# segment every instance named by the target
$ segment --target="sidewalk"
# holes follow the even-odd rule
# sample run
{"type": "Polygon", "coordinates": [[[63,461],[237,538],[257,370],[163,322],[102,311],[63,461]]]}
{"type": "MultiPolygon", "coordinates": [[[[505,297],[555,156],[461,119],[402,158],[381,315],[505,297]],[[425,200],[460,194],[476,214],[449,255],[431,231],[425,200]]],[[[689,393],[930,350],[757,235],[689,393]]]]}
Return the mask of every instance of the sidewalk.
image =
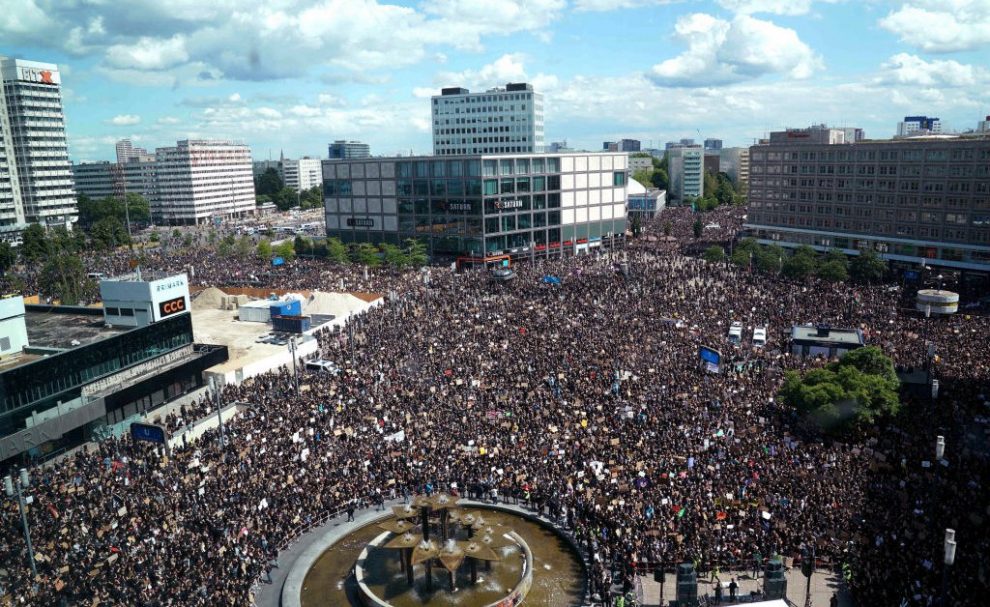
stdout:
{"type": "MultiPolygon", "coordinates": [[[[811,579],[811,606],[816,607],[829,607],[833,593],[837,593],[839,607],[853,607],[851,596],[841,583],[840,574],[825,570],[816,570],[811,579]]],[[[719,576],[723,586],[723,605],[729,605],[750,602],[750,592],[762,592],[763,574],[757,580],[751,577],[751,572],[739,572],[724,572],[719,576]],[[741,599],[733,603],[729,602],[728,584],[734,576],[739,587],[738,595],[741,599]]],[[[791,604],[804,607],[807,580],[798,567],[786,571],[787,585],[786,597],[791,604]]],[[[654,581],[652,574],[640,578],[643,589],[643,606],[656,606],[661,605],[660,595],[661,583],[654,581]]],[[[664,597],[663,607],[668,607],[676,598],[676,574],[667,573],[663,587],[664,597]]],[[[707,596],[714,600],[714,587],[707,577],[703,580],[698,578],[698,597],[707,596]]]]}

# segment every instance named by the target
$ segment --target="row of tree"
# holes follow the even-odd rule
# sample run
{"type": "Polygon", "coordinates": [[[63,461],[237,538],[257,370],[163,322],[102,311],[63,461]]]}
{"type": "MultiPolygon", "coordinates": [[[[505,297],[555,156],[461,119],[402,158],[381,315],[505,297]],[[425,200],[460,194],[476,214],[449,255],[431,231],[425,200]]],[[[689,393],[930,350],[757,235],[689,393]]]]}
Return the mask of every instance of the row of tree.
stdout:
{"type": "Polygon", "coordinates": [[[286,187],[277,170],[269,167],[265,172],[255,177],[255,186],[257,203],[273,202],[280,211],[286,211],[298,205],[302,209],[320,208],[323,204],[322,187],[316,186],[298,193],[292,188],[286,187]]]}
{"type": "MultiPolygon", "coordinates": [[[[886,264],[871,250],[865,250],[850,260],[842,251],[832,249],[821,255],[810,246],[801,246],[790,253],[779,245],[760,246],[752,237],[742,240],[735,248],[728,260],[735,265],[764,273],[781,275],[793,280],[803,280],[811,276],[834,282],[844,282],[851,278],[855,281],[863,283],[881,282],[886,272],[886,264]]],[[[703,254],[704,259],[711,262],[724,262],[727,258],[724,249],[720,246],[710,246],[703,254]]]]}

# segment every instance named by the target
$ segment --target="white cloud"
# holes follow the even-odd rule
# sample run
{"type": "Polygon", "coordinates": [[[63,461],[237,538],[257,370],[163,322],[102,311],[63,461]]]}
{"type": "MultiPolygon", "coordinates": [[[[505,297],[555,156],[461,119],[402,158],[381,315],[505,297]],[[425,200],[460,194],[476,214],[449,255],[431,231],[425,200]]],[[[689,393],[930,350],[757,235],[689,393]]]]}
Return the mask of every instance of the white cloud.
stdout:
{"type": "Polygon", "coordinates": [[[159,39],[143,37],[131,43],[113,45],[106,50],[106,59],[110,66],[123,69],[162,70],[184,63],[189,59],[184,37],[179,34],[168,39],[159,39]]]}
{"type": "Polygon", "coordinates": [[[346,101],[342,98],[336,95],[329,93],[322,93],[318,95],[318,101],[320,105],[340,107],[346,104],[346,101]]]}
{"type": "Polygon", "coordinates": [[[880,20],[878,25],[899,37],[901,41],[927,52],[948,52],[974,50],[990,43],[990,0],[910,0],[880,20]]]}
{"type": "Polygon", "coordinates": [[[677,0],[574,0],[574,8],[579,11],[597,12],[601,12],[643,7],[645,6],[667,4],[679,1],[677,0]]]}
{"type": "Polygon", "coordinates": [[[178,124],[182,121],[176,117],[168,116],[164,116],[159,118],[155,121],[159,124],[164,125],[173,125],[178,124]]]}
{"type": "Polygon", "coordinates": [[[717,0],[718,4],[724,8],[738,14],[749,14],[764,13],[782,15],[803,15],[810,11],[814,0],[717,0]]]}
{"type": "Polygon", "coordinates": [[[648,75],[661,86],[690,87],[722,85],[756,78],[768,74],[780,74],[794,78],[806,78],[823,67],[822,59],[801,41],[794,30],[778,26],[771,22],[757,19],[744,15],[737,16],[731,22],[703,13],[696,13],[680,17],[675,26],[675,38],[689,47],[683,54],[655,65],[648,75]]]}
{"type": "Polygon", "coordinates": [[[981,83],[985,85],[990,79],[990,72],[986,68],[965,64],[952,60],[937,60],[927,61],[917,56],[906,53],[900,53],[893,56],[883,65],[881,74],[878,78],[877,83],[899,85],[912,85],[922,87],[960,87],[971,86],[981,83]]]}
{"type": "Polygon", "coordinates": [[[139,124],[141,121],[141,116],[130,114],[122,114],[115,116],[108,121],[108,123],[116,126],[127,126],[139,124]]]}
{"type": "MultiPolygon", "coordinates": [[[[441,72],[436,79],[443,86],[462,86],[473,90],[490,88],[497,85],[504,85],[505,83],[525,80],[526,74],[524,63],[524,56],[520,53],[510,53],[501,56],[491,63],[484,66],[478,70],[466,70],[459,72],[441,72]]],[[[434,91],[430,94],[437,94],[438,91],[434,91]]]]}

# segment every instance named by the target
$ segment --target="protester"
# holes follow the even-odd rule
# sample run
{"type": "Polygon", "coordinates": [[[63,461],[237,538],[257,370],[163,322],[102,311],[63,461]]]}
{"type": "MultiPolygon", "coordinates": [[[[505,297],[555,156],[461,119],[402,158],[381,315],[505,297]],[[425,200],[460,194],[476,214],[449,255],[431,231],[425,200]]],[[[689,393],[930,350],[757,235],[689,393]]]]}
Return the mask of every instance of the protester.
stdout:
{"type": "MultiPolygon", "coordinates": [[[[987,525],[986,391],[990,370],[987,318],[958,316],[932,323],[928,333],[943,354],[936,370],[943,386],[936,406],[911,397],[897,422],[843,443],[802,435],[794,413],[775,398],[785,370],[816,368],[826,361],[790,356],[785,338],[792,324],[819,323],[862,328],[867,338],[905,366],[920,364],[925,319],[900,313],[898,295],[881,286],[799,285],[682,255],[676,243],[695,245],[685,213],[671,213],[673,242],[658,238],[614,255],[542,260],[520,265],[511,284],[497,283],[481,272],[458,274],[435,269],[428,286],[417,274],[370,273],[308,260],[273,269],[253,260],[237,266],[202,255],[157,260],[159,269],[195,266],[195,283],[222,286],[237,277],[260,282],[265,288],[330,289],[343,277],[349,288],[390,292],[385,304],[350,321],[347,329],[318,332],[320,355],[337,363],[340,374],[299,372],[304,389],[297,392],[287,367],[223,389],[222,400],[251,403],[243,415],[224,425],[229,442],[221,447],[215,431],[167,456],[125,437],[33,472],[35,505],[28,511],[40,578],[32,583],[16,507],[0,514],[0,566],[7,571],[6,594],[28,604],[202,606],[251,604],[253,587],[267,578],[278,554],[312,524],[400,495],[446,490],[469,497],[518,503],[561,522],[588,553],[590,589],[604,604],[614,584],[655,568],[695,561],[700,572],[749,572],[756,555],[793,557],[812,542],[823,567],[846,567],[859,605],[929,605],[940,590],[942,529],[956,528],[959,550],[949,586],[952,605],[979,604],[986,574],[980,555],[990,553],[987,525]],[[724,336],[732,320],[771,328],[766,348],[733,347],[724,336]],[[723,373],[709,374],[697,364],[701,344],[723,350],[723,373]],[[935,434],[946,435],[948,465],[933,463],[935,434]],[[615,270],[626,259],[628,277],[615,270]]],[[[162,420],[171,431],[209,414],[212,404],[203,399],[162,420]]],[[[646,226],[646,234],[662,234],[662,221],[646,226]]],[[[106,261],[108,273],[120,268],[116,258],[106,261]]],[[[725,211],[721,226],[738,216],[725,211]]]]}

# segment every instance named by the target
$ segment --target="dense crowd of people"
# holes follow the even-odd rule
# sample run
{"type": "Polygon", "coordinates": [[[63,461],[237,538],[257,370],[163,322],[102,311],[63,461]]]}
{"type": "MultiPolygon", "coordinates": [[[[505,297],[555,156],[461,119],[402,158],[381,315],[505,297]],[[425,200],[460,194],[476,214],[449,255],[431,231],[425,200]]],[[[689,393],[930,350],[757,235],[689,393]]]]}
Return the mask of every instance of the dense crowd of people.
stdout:
{"type": "MultiPolygon", "coordinates": [[[[935,605],[942,585],[942,530],[954,527],[959,547],[948,586],[948,605],[981,605],[988,575],[981,555],[990,553],[986,397],[990,374],[989,319],[962,315],[930,322],[927,335],[938,345],[941,391],[936,401],[907,394],[901,416],[844,442],[808,436],[776,395],[785,371],[824,364],[790,355],[785,337],[793,324],[824,323],[858,329],[903,367],[921,363],[925,319],[900,312],[898,294],[883,286],[797,284],[682,255],[675,245],[693,240],[691,214],[675,211],[664,214],[673,240],[658,237],[623,253],[540,260],[516,266],[516,280],[498,283],[482,272],[455,273],[433,268],[429,282],[412,272],[402,275],[342,268],[311,260],[294,262],[277,273],[253,261],[236,268],[199,252],[159,259],[162,270],[195,267],[195,284],[221,285],[247,274],[271,288],[334,290],[343,278],[347,289],[390,292],[385,304],[351,320],[348,330],[319,332],[320,355],[337,363],[340,373],[301,373],[298,394],[289,368],[224,388],[223,398],[252,404],[226,427],[225,446],[214,432],[167,455],[129,439],[109,440],[50,467],[36,469],[30,518],[39,576],[32,581],[16,507],[0,514],[0,566],[8,571],[0,604],[182,606],[244,605],[286,545],[308,524],[382,492],[440,490],[519,501],[560,521],[587,551],[591,596],[606,601],[610,587],[652,568],[692,561],[702,570],[752,569],[754,555],[793,557],[813,545],[822,566],[843,567],[858,605],[935,605]],[[700,368],[698,347],[716,347],[726,354],[721,374],[700,368]],[[747,338],[735,348],[724,335],[734,319],[744,323],[747,338]],[[747,339],[754,326],[770,327],[769,344],[757,349],[747,339]],[[933,458],[936,434],[948,441],[945,464],[933,458]]],[[[212,405],[203,400],[166,421],[170,429],[208,414],[212,405]]],[[[717,221],[728,234],[740,213],[727,211],[717,221]]],[[[107,257],[104,268],[112,274],[125,261],[107,257]]],[[[647,226],[646,235],[663,235],[660,222],[647,226]]]]}

